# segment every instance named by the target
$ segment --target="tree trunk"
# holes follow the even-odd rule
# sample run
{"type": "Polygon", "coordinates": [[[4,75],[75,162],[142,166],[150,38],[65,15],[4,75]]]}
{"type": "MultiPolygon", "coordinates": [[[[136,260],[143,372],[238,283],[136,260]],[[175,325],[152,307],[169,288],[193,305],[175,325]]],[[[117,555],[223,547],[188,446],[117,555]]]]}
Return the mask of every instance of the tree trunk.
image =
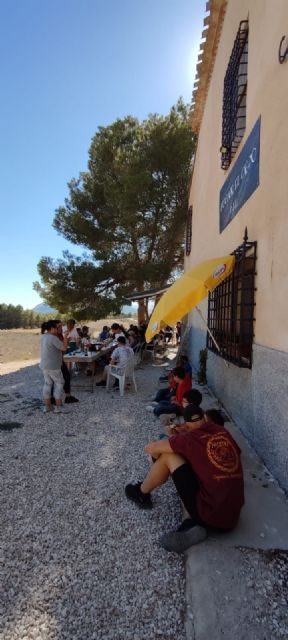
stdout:
{"type": "Polygon", "coordinates": [[[147,323],[148,317],[147,307],[147,303],[146,299],[142,299],[138,301],[138,324],[139,326],[144,323],[147,323]]]}

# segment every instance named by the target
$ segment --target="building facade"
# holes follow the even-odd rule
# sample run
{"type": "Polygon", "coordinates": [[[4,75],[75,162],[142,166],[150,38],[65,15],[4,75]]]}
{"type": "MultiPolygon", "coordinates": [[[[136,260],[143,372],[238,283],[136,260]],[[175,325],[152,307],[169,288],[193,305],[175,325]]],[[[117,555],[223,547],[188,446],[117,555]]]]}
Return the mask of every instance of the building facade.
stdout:
{"type": "Polygon", "coordinates": [[[288,245],[288,0],[209,0],[207,8],[192,101],[191,126],[198,135],[190,194],[187,224],[185,270],[204,260],[235,252],[236,258],[235,274],[200,306],[221,351],[207,337],[206,328],[195,310],[189,316],[189,347],[193,364],[198,369],[199,351],[208,346],[207,371],[208,383],[283,488],[288,490],[288,245]]]}

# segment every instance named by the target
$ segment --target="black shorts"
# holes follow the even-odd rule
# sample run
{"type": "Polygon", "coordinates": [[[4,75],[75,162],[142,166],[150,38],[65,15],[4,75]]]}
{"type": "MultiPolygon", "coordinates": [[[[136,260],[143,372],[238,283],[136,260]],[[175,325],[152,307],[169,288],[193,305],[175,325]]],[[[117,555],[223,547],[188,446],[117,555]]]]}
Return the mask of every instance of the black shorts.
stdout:
{"type": "Polygon", "coordinates": [[[199,485],[198,480],[189,463],[185,463],[177,468],[171,475],[177,491],[191,519],[193,520],[194,524],[202,525],[204,524],[197,512],[196,500],[199,489],[199,485]]]}

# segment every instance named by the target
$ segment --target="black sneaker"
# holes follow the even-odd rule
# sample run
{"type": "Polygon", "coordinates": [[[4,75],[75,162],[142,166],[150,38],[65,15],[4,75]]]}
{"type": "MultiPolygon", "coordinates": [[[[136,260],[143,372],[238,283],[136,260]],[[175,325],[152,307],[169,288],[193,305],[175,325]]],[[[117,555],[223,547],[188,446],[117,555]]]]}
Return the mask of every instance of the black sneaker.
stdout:
{"type": "Polygon", "coordinates": [[[73,396],[67,396],[65,399],[65,403],[75,403],[80,401],[75,397],[73,396]]]}
{"type": "Polygon", "coordinates": [[[134,502],[142,509],[150,509],[153,507],[150,493],[146,494],[142,493],[140,488],[141,482],[134,485],[130,484],[126,485],[125,490],[125,494],[127,498],[134,502]]]}
{"type": "Polygon", "coordinates": [[[97,383],[96,384],[97,387],[102,387],[106,386],[106,382],[102,380],[103,381],[101,381],[97,383]]]}

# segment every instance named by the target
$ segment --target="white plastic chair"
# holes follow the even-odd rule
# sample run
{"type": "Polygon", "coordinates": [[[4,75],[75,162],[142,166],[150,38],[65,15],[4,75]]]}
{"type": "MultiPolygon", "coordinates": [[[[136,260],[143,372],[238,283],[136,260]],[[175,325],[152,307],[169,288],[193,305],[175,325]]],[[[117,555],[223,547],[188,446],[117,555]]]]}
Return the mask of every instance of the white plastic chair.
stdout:
{"type": "Polygon", "coordinates": [[[127,361],[125,367],[119,367],[116,365],[109,365],[107,373],[106,390],[109,391],[109,384],[111,376],[119,380],[119,388],[120,396],[124,396],[125,383],[126,379],[130,380],[134,383],[135,392],[137,392],[137,388],[134,371],[135,362],[134,361],[134,353],[127,361]]]}

